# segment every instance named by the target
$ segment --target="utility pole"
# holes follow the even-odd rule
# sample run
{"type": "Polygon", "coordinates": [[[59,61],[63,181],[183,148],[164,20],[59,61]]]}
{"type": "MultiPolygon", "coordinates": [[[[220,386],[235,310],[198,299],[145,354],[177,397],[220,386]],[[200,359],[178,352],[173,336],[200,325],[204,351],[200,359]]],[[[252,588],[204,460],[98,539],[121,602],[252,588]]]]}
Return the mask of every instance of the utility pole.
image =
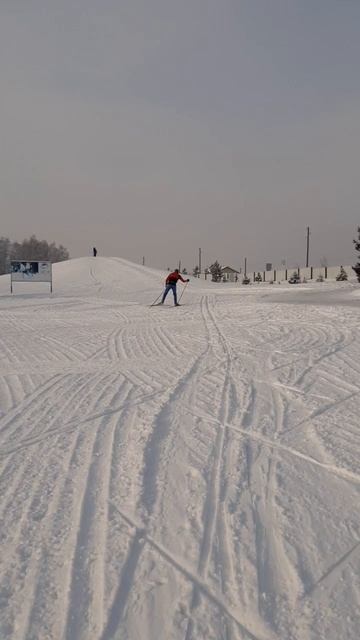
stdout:
{"type": "Polygon", "coordinates": [[[143,266],[145,266],[145,256],[144,258],[143,256],[142,261],[143,266]]]}
{"type": "Polygon", "coordinates": [[[248,276],[247,275],[247,259],[245,256],[244,263],[244,277],[248,276]]]}
{"type": "Polygon", "coordinates": [[[307,243],[306,260],[306,267],[310,266],[309,265],[309,245],[310,229],[311,228],[307,227],[307,243]]]}
{"type": "Polygon", "coordinates": [[[199,278],[201,275],[201,248],[199,248],[199,278]]]}
{"type": "Polygon", "coordinates": [[[180,273],[181,273],[181,260],[179,260],[179,264],[178,268],[180,273]]]}

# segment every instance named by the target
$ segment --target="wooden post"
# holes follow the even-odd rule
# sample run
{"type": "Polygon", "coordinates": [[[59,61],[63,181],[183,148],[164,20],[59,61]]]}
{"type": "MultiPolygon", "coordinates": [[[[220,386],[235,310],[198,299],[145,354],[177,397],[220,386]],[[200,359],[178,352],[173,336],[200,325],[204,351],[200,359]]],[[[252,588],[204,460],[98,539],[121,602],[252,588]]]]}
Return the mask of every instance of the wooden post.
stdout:
{"type": "Polygon", "coordinates": [[[306,260],[306,267],[310,266],[309,265],[309,243],[310,229],[311,228],[307,227],[307,243],[306,260]]]}

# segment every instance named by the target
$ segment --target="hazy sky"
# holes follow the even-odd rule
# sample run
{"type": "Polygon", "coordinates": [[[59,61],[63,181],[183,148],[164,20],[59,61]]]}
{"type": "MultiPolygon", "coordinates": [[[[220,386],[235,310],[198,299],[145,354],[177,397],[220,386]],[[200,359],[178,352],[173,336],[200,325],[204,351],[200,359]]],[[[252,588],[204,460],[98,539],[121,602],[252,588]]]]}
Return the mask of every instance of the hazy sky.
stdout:
{"type": "Polygon", "coordinates": [[[356,258],[352,243],[360,217],[360,0],[57,0],[0,0],[0,72],[1,84],[0,195],[1,219],[0,234],[20,241],[34,232],[38,237],[66,245],[73,257],[87,255],[95,243],[101,255],[115,255],[140,262],[144,254],[148,266],[175,267],[179,257],[189,270],[197,263],[198,247],[202,247],[204,264],[216,260],[238,268],[246,254],[250,267],[262,269],[266,261],[277,265],[285,258],[290,266],[305,261],[307,225],[311,228],[311,263],[318,264],[324,255],[330,264],[349,264],[356,258]]]}

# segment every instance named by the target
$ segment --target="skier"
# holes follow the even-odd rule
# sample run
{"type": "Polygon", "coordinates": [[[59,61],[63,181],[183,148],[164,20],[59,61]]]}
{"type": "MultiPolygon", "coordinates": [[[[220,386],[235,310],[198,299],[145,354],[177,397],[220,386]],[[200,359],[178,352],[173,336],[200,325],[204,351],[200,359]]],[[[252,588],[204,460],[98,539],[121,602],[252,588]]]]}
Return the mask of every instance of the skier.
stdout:
{"type": "Polygon", "coordinates": [[[93,257],[96,257],[97,255],[97,251],[96,247],[93,247],[93,257]]]}
{"type": "Polygon", "coordinates": [[[159,304],[163,304],[169,291],[172,290],[174,298],[174,306],[180,306],[177,301],[177,297],[176,286],[178,279],[185,283],[189,282],[189,279],[184,280],[180,273],[179,274],[179,269],[175,269],[174,271],[167,276],[165,284],[166,284],[162,300],[159,304]]]}

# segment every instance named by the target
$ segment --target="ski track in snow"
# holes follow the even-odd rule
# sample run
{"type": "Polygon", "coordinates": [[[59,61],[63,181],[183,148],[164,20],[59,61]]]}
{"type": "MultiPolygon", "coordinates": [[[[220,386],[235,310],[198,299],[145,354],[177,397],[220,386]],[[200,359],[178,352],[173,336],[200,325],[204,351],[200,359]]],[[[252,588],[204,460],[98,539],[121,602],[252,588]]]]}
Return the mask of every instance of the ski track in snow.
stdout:
{"type": "MultiPolygon", "coordinates": [[[[360,519],[356,508],[360,490],[359,449],[360,371],[359,310],[354,307],[295,304],[270,302],[260,286],[247,290],[191,281],[182,307],[149,308],[164,275],[120,259],[80,259],[55,266],[58,282],[52,298],[40,294],[0,295],[0,535],[2,550],[0,566],[0,638],[6,640],[132,640],[136,638],[190,640],[356,640],[359,627],[360,519]]],[[[0,294],[6,290],[0,278],[0,294]]]]}

